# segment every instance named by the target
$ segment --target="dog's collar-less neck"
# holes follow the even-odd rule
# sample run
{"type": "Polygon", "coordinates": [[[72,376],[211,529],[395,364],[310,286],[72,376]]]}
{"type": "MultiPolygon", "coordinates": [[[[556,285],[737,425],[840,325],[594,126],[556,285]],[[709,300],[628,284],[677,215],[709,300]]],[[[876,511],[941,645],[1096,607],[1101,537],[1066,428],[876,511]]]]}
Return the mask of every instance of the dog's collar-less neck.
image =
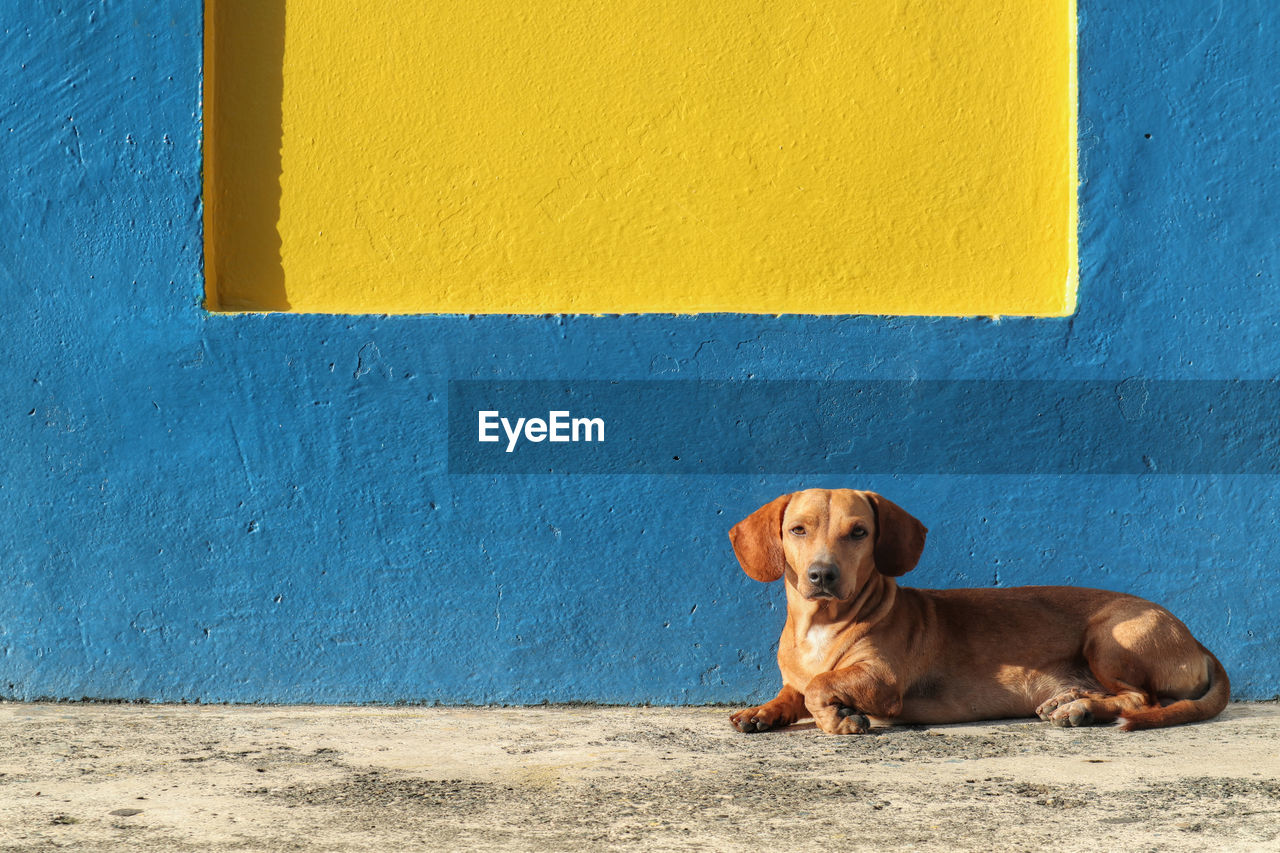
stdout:
{"type": "Polygon", "coordinates": [[[897,581],[874,572],[853,598],[847,601],[832,599],[806,600],[793,585],[788,584],[788,597],[791,612],[797,616],[795,628],[802,637],[813,624],[841,624],[868,629],[887,615],[892,609],[897,597],[897,581]]]}

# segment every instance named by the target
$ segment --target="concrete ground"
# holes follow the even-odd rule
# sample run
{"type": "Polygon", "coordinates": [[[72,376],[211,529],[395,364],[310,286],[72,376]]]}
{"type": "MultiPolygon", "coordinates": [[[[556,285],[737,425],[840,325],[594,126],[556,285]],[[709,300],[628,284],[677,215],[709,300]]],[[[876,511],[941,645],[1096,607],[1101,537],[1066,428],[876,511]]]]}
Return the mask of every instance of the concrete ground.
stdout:
{"type": "Polygon", "coordinates": [[[1233,704],[1217,721],[1127,735],[1113,728],[1061,729],[1036,721],[894,729],[834,738],[803,724],[781,732],[745,735],[730,729],[726,709],[551,707],[524,709],[0,704],[0,850],[282,851],[447,850],[954,850],[1280,850],[1280,703],[1233,704]]]}

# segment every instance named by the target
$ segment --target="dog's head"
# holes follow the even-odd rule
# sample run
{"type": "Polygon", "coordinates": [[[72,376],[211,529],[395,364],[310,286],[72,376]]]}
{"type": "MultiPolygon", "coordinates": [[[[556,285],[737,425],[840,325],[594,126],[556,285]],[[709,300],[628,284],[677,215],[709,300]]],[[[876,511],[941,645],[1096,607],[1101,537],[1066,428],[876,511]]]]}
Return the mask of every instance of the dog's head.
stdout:
{"type": "Polygon", "coordinates": [[[729,532],[734,551],[745,573],[757,580],[768,582],[784,576],[805,599],[851,600],[873,571],[888,576],[901,576],[915,567],[923,550],[927,530],[919,521],[897,505],[874,492],[812,489],[778,497],[735,525],[729,532]]]}

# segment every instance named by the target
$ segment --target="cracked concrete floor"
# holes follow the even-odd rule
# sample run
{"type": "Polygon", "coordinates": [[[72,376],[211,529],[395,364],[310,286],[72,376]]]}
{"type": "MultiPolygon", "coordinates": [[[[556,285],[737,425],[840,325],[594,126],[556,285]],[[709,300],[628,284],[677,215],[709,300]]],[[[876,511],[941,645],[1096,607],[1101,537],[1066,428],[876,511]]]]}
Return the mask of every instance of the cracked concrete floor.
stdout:
{"type": "Polygon", "coordinates": [[[883,730],[866,736],[830,737],[805,724],[780,732],[744,735],[730,729],[725,708],[431,708],[0,704],[0,850],[282,851],[409,850],[879,850],[1280,850],[1280,703],[1240,703],[1206,724],[1127,734],[1113,728],[1061,729],[1030,721],[883,730]]]}

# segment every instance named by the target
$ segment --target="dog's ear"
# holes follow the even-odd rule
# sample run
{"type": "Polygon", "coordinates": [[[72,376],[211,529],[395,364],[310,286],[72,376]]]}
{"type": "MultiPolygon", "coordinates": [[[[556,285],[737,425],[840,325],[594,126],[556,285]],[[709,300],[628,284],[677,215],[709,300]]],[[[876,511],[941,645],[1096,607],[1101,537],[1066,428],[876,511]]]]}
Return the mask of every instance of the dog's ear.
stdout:
{"type": "Polygon", "coordinates": [[[735,525],[729,533],[735,555],[746,574],[758,581],[769,582],[776,580],[783,575],[786,563],[781,541],[781,530],[783,515],[791,497],[790,494],[778,497],[735,525]]]}
{"type": "Polygon", "coordinates": [[[883,575],[895,577],[905,574],[916,566],[923,550],[927,533],[927,529],[920,521],[893,502],[873,492],[864,492],[865,496],[872,506],[876,515],[876,535],[874,553],[876,569],[883,575]]]}

